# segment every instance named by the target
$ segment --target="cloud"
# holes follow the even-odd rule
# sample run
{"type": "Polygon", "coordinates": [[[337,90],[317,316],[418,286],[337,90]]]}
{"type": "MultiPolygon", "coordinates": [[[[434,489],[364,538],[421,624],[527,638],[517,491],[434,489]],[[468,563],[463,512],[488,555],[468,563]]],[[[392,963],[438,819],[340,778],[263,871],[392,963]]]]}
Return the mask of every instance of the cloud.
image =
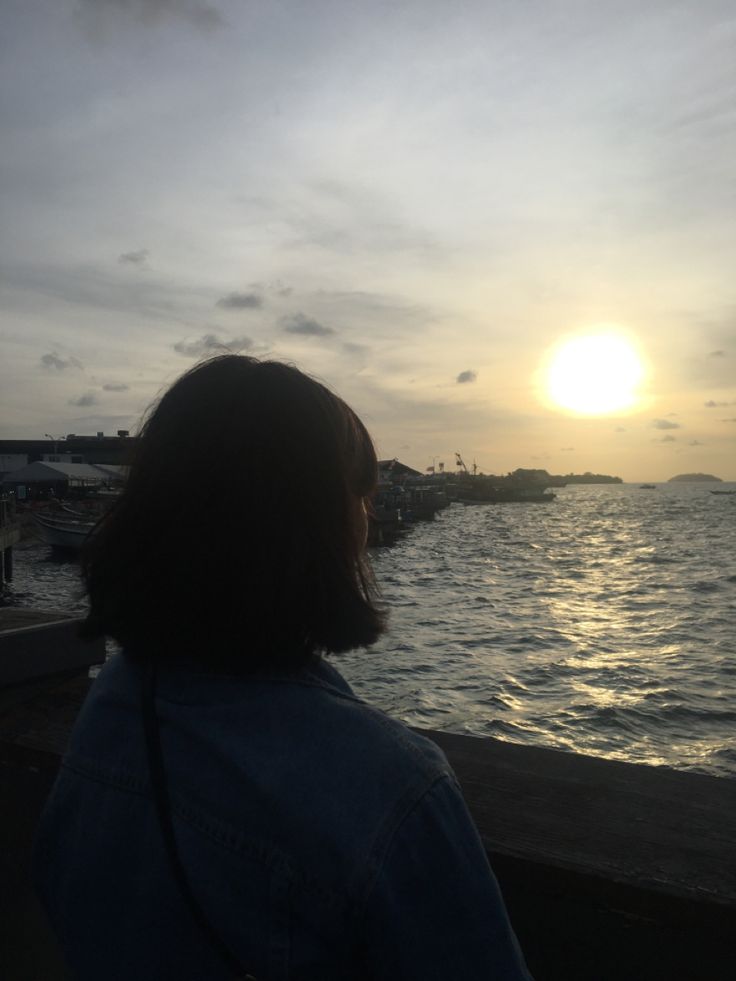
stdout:
{"type": "Polygon", "coordinates": [[[194,27],[206,31],[223,26],[225,22],[217,8],[201,0],[78,0],[76,14],[80,18],[83,25],[95,35],[114,25],[114,18],[125,18],[148,27],[155,26],[162,22],[176,19],[186,21],[194,27]]]}
{"type": "Polygon", "coordinates": [[[366,345],[353,342],[344,342],[342,346],[344,351],[348,354],[353,355],[362,355],[368,353],[369,349],[366,345]]]}
{"type": "Polygon", "coordinates": [[[307,182],[309,198],[292,204],[279,197],[278,206],[282,219],[293,231],[293,236],[283,243],[285,248],[296,249],[315,248],[342,256],[361,254],[405,254],[419,256],[425,261],[444,258],[445,250],[440,248],[433,235],[421,225],[398,220],[393,199],[389,196],[368,188],[359,182],[320,179],[307,182]]]}
{"type": "Polygon", "coordinates": [[[720,421],[724,422],[731,423],[736,423],[736,418],[728,418],[727,419],[723,419],[720,421]]]}
{"type": "Polygon", "coordinates": [[[290,333],[308,336],[326,336],[336,333],[333,329],[324,325],[315,319],[309,318],[302,313],[298,313],[282,319],[283,330],[290,333]]]}
{"type": "Polygon", "coordinates": [[[55,351],[42,355],[40,362],[41,366],[48,369],[55,369],[59,371],[65,370],[71,367],[79,369],[83,367],[80,361],[74,357],[70,357],[66,359],[61,358],[55,351]]]}
{"type": "Polygon", "coordinates": [[[226,353],[235,353],[252,347],[253,341],[246,336],[237,337],[229,340],[222,340],[214,334],[207,334],[194,341],[183,340],[173,345],[173,349],[180,354],[191,357],[199,357],[209,352],[226,353]]]}
{"type": "Polygon", "coordinates": [[[109,383],[103,385],[103,391],[118,392],[126,391],[130,388],[126,383],[116,384],[109,383]]]}
{"type": "Polygon", "coordinates": [[[216,301],[216,306],[226,309],[260,309],[263,305],[263,301],[262,297],[255,293],[243,293],[233,292],[216,301]]]}
{"type": "Polygon", "coordinates": [[[694,440],[689,441],[688,445],[691,446],[700,446],[705,445],[700,441],[696,439],[694,440]]]}
{"type": "Polygon", "coordinates": [[[575,450],[575,448],[570,446],[571,447],[561,447],[560,450],[562,452],[570,452],[575,450]]]}
{"type": "Polygon", "coordinates": [[[681,428],[680,424],[671,421],[666,419],[655,419],[652,423],[653,428],[660,430],[666,430],[677,429],[681,428]]]}
{"type": "Polygon", "coordinates": [[[271,293],[281,297],[288,297],[294,292],[293,287],[285,285],[282,280],[278,279],[270,280],[265,282],[261,281],[250,282],[248,285],[252,290],[271,293]]]}
{"type": "Polygon", "coordinates": [[[726,407],[732,405],[736,405],[736,401],[720,401],[710,400],[704,403],[705,407],[711,408],[720,407],[726,407]]]}
{"type": "Polygon", "coordinates": [[[619,426],[617,427],[616,427],[614,431],[617,432],[625,432],[627,431],[625,427],[619,426]]]}
{"type": "Polygon", "coordinates": [[[145,263],[149,255],[149,250],[144,248],[136,251],[132,251],[121,254],[118,258],[118,262],[122,264],[130,264],[140,266],[145,263]]]}
{"type": "Polygon", "coordinates": [[[97,400],[94,394],[90,392],[88,392],[75,399],[69,399],[67,404],[78,407],[89,407],[97,404],[97,400]]]}
{"type": "Polygon", "coordinates": [[[665,443],[676,442],[676,437],[669,435],[662,437],[652,441],[658,442],[665,443]]]}
{"type": "Polygon", "coordinates": [[[474,382],[477,378],[477,372],[470,370],[463,371],[457,376],[456,381],[457,384],[461,384],[474,382]]]}
{"type": "Polygon", "coordinates": [[[709,357],[719,358],[727,356],[724,350],[718,349],[720,350],[715,350],[709,353],[709,357]]]}

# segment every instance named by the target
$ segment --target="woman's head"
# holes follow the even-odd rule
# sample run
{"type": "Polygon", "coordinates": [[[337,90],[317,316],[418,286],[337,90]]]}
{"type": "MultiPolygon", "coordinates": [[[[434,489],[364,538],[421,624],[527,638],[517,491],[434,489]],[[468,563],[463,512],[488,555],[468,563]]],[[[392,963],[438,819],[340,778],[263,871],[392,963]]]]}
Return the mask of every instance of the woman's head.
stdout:
{"type": "Polygon", "coordinates": [[[297,369],[282,363],[226,354],[194,367],[169,389],[144,423],[123,497],[92,538],[82,561],[92,607],[83,631],[88,635],[110,634],[139,656],[192,656],[213,667],[234,670],[301,662],[317,651],[340,651],[372,643],[382,630],[382,616],[374,604],[372,582],[364,555],[365,521],[362,502],[375,489],[376,452],[362,422],[341,399],[297,369]]]}

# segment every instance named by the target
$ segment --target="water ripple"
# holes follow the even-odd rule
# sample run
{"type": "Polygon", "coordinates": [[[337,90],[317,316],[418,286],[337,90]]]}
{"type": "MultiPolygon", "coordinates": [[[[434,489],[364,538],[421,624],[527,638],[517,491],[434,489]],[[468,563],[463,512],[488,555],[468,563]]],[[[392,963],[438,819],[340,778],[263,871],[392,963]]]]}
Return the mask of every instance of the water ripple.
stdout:
{"type": "Polygon", "coordinates": [[[403,542],[373,555],[377,577],[392,607],[390,633],[371,651],[343,655],[340,666],[358,691],[409,723],[610,757],[697,770],[723,776],[736,776],[736,646],[733,625],[736,620],[736,523],[729,499],[710,495],[708,485],[664,485],[656,496],[626,486],[570,487],[560,491],[554,505],[447,509],[432,524],[418,525],[403,542]],[[381,662],[382,681],[366,664],[381,662]],[[421,704],[417,704],[416,683],[421,676],[421,704]]]}
{"type": "MultiPolygon", "coordinates": [[[[660,765],[736,777],[736,514],[731,497],[710,495],[708,485],[672,485],[646,495],[635,486],[580,486],[561,489],[553,506],[450,507],[433,522],[417,525],[403,541],[373,554],[376,575],[391,614],[391,630],[373,649],[342,655],[337,662],[358,693],[409,724],[660,765]]],[[[61,608],[77,614],[85,611],[75,562],[55,559],[43,545],[17,551],[14,582],[7,598],[17,605],[61,608]]]]}

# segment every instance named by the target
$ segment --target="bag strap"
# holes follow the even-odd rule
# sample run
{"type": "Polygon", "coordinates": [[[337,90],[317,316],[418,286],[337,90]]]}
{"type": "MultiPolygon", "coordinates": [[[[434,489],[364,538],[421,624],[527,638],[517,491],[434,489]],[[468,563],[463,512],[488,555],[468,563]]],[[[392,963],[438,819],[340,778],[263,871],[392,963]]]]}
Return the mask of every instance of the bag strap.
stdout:
{"type": "Polygon", "coordinates": [[[141,678],[141,707],[150,780],[160,828],[169,864],[180,894],[198,927],[233,976],[244,981],[257,981],[245,969],[237,957],[212,924],[194,895],[178,852],[175,835],[169,794],[166,780],[158,719],[155,706],[156,664],[150,660],[143,668],[141,678]]]}

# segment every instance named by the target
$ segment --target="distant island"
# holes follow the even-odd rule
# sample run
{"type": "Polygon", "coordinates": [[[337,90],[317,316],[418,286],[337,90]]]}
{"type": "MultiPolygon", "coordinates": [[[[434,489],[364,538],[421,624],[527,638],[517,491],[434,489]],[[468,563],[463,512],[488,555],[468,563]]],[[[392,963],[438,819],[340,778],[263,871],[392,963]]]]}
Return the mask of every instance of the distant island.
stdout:
{"type": "Polygon", "coordinates": [[[716,476],[710,474],[696,473],[690,473],[673,476],[668,482],[722,482],[722,479],[716,476]]]}
{"type": "Polygon", "coordinates": [[[568,484],[619,484],[624,482],[621,477],[586,472],[583,474],[569,474],[554,478],[568,484]]]}
{"type": "Polygon", "coordinates": [[[623,483],[621,477],[598,474],[587,472],[583,474],[551,475],[545,470],[520,468],[509,474],[508,479],[529,483],[543,484],[548,487],[563,487],[569,484],[618,484],[623,483]]]}

